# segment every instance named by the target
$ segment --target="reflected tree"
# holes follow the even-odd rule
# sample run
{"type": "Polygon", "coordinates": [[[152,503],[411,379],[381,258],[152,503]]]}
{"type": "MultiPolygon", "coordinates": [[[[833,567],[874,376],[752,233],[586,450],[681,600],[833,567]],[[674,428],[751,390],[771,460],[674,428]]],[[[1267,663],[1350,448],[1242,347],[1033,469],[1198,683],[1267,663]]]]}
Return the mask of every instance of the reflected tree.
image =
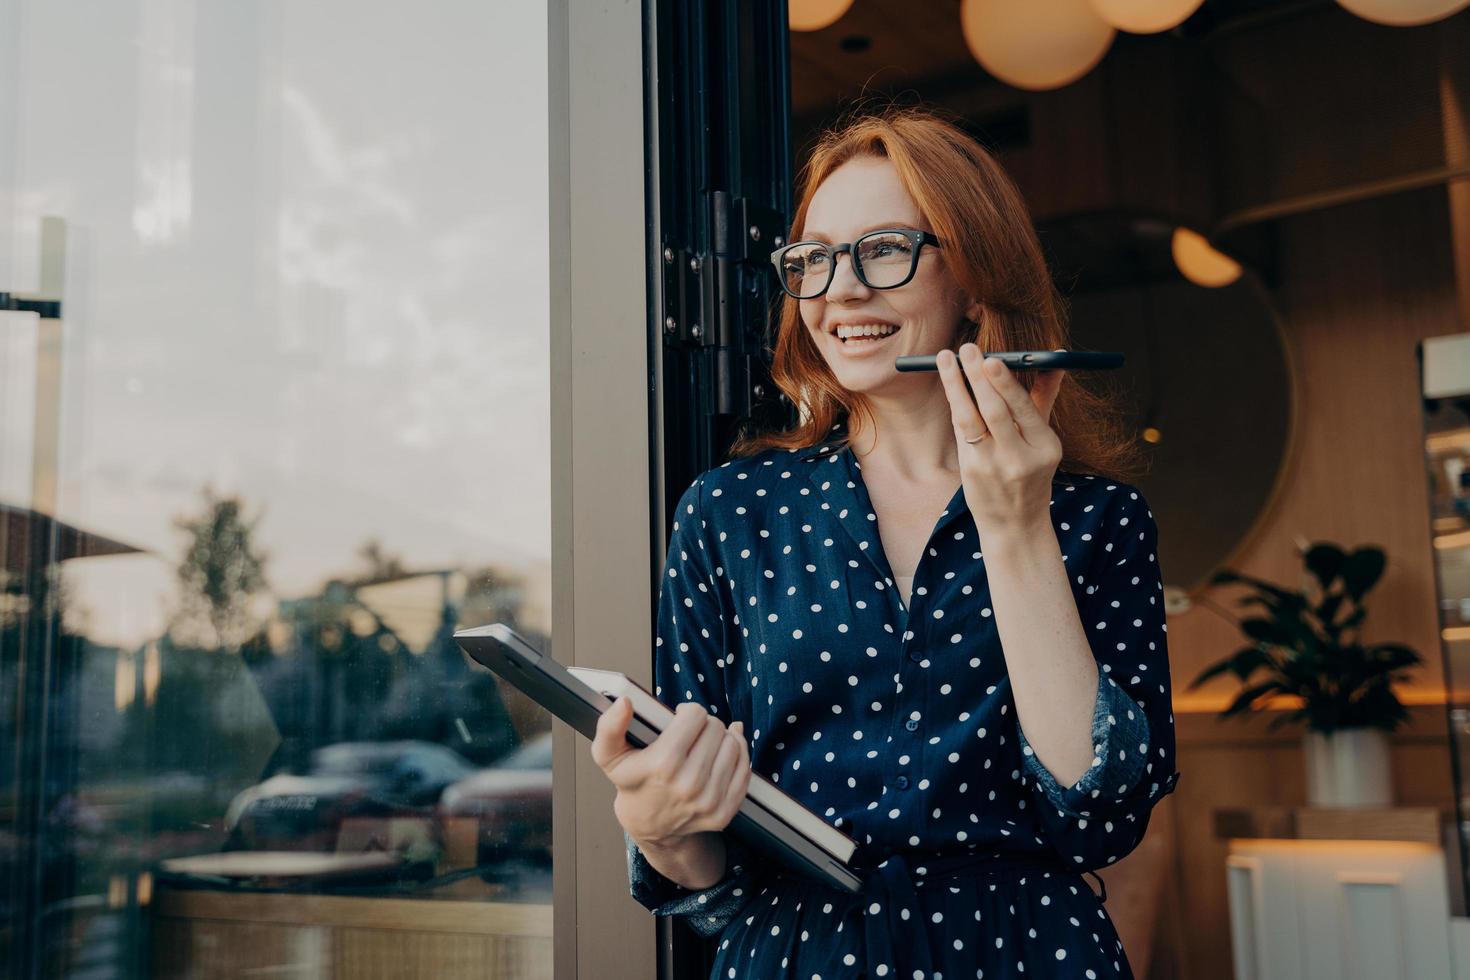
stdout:
{"type": "Polygon", "coordinates": [[[378,538],[371,538],[359,549],[358,554],[366,567],[364,575],[353,583],[360,585],[393,580],[403,577],[407,572],[399,555],[388,553],[378,538]]]}
{"type": "Polygon", "coordinates": [[[266,556],[251,541],[260,519],[246,520],[243,503],[238,496],[217,496],[211,487],[205,487],[202,513],[175,519],[175,526],[187,536],[188,542],[177,572],[180,588],[180,607],[169,632],[180,642],[220,648],[236,648],[259,629],[250,607],[254,598],[266,589],[265,568],[266,556]]]}

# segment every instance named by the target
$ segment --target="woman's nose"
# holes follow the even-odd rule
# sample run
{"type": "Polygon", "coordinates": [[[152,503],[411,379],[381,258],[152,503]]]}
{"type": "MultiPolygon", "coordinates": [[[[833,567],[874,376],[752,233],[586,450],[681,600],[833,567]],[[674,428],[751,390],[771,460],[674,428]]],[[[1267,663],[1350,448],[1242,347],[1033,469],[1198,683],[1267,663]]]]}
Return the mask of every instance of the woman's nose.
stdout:
{"type": "Polygon", "coordinates": [[[833,277],[827,292],[829,300],[839,302],[848,299],[864,298],[869,290],[857,276],[854,270],[850,253],[844,253],[835,256],[833,277]]]}

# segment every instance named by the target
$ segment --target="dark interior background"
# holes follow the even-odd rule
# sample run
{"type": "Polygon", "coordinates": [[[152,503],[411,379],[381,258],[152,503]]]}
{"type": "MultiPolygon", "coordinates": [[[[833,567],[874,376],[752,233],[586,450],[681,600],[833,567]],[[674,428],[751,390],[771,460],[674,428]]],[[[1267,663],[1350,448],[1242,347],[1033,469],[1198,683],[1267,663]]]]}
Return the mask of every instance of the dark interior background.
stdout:
{"type": "Polygon", "coordinates": [[[1111,871],[1110,900],[1140,977],[1232,977],[1223,841],[1212,830],[1216,807],[1304,801],[1298,732],[1267,733],[1263,718],[1232,724],[1215,717],[1237,688],[1226,681],[1188,688],[1199,670],[1243,645],[1229,592],[1207,581],[1223,565],[1295,587],[1303,583],[1297,547],[1316,540],[1384,547],[1390,567],[1373,596],[1367,638],[1413,645],[1427,662],[1403,694],[1413,722],[1393,738],[1396,799],[1403,805],[1450,806],[1453,792],[1443,706],[1451,693],[1441,665],[1415,344],[1426,337],[1470,330],[1470,11],[1421,27],[1393,28],[1366,22],[1330,1],[1210,0],[1178,28],[1158,35],[1118,34],[1102,61],[1079,81],[1048,93],[1019,90],[988,75],[964,44],[958,1],[858,0],[835,25],[791,37],[793,137],[798,168],[815,135],[855,105],[922,102],[951,112],[999,157],[1026,197],[1071,310],[1075,347],[1125,350],[1129,367],[1113,379],[1140,426],[1158,429],[1149,475],[1139,481],[1161,526],[1160,560],[1171,596],[1170,643],[1183,779],[1137,854],[1111,871]],[[1198,230],[1247,269],[1238,283],[1220,290],[1193,286],[1172,269],[1166,238],[1177,224],[1198,230]]]}

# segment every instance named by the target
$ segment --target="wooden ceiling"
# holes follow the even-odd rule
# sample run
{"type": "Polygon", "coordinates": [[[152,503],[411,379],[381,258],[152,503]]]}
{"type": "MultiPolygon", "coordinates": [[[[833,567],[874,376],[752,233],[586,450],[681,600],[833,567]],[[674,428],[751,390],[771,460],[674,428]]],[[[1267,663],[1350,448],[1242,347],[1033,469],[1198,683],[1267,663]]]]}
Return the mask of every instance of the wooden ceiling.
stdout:
{"type": "MultiPolygon", "coordinates": [[[[960,0],[856,0],[847,13],[832,26],[816,32],[791,32],[790,41],[792,88],[791,103],[794,128],[798,133],[845,105],[864,96],[891,97],[912,89],[912,94],[928,100],[940,99],[957,89],[975,90],[991,87],[1017,92],[990,76],[970,54],[960,27],[960,0]]],[[[1205,4],[1174,33],[1196,39],[1262,19],[1287,16],[1331,4],[1334,0],[1206,0],[1205,4]]],[[[1119,32],[1113,48],[1149,40],[1119,32]]]]}
{"type": "Polygon", "coordinates": [[[817,32],[791,32],[792,114],[799,119],[821,114],[867,91],[894,91],[938,77],[972,74],[978,84],[990,78],[969,52],[960,29],[958,0],[858,0],[836,24],[817,32]]]}

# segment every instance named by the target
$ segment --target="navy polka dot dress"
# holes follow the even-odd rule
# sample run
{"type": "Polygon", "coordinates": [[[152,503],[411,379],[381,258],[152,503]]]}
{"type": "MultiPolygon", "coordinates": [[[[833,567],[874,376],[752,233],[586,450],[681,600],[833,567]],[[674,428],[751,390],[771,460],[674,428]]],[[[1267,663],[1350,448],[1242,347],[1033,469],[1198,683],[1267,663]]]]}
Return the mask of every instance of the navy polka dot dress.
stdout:
{"type": "Polygon", "coordinates": [[[627,838],[631,895],[656,914],[681,917],[702,936],[719,936],[714,978],[778,980],[1131,977],[1127,959],[1102,903],[1081,873],[1118,861],[1140,842],[1152,808],[1177,782],[1163,598],[1153,517],[1137,488],[1101,478],[1056,473],[1050,509],[1082,620],[1101,672],[1092,726],[1096,759],[1078,783],[1061,786],[1033,754],[1017,721],[975,525],[959,488],[935,526],[916,571],[907,609],[886,560],[859,464],[834,427],[832,440],[807,450],[769,450],[702,473],[679,501],[659,595],[655,692],[669,706],[694,700],[727,723],[744,720],[754,769],[860,843],[855,865],[866,881],[861,895],[842,892],[783,869],[727,835],[728,870],[707,890],[690,890],[660,875],[627,838]]]}

